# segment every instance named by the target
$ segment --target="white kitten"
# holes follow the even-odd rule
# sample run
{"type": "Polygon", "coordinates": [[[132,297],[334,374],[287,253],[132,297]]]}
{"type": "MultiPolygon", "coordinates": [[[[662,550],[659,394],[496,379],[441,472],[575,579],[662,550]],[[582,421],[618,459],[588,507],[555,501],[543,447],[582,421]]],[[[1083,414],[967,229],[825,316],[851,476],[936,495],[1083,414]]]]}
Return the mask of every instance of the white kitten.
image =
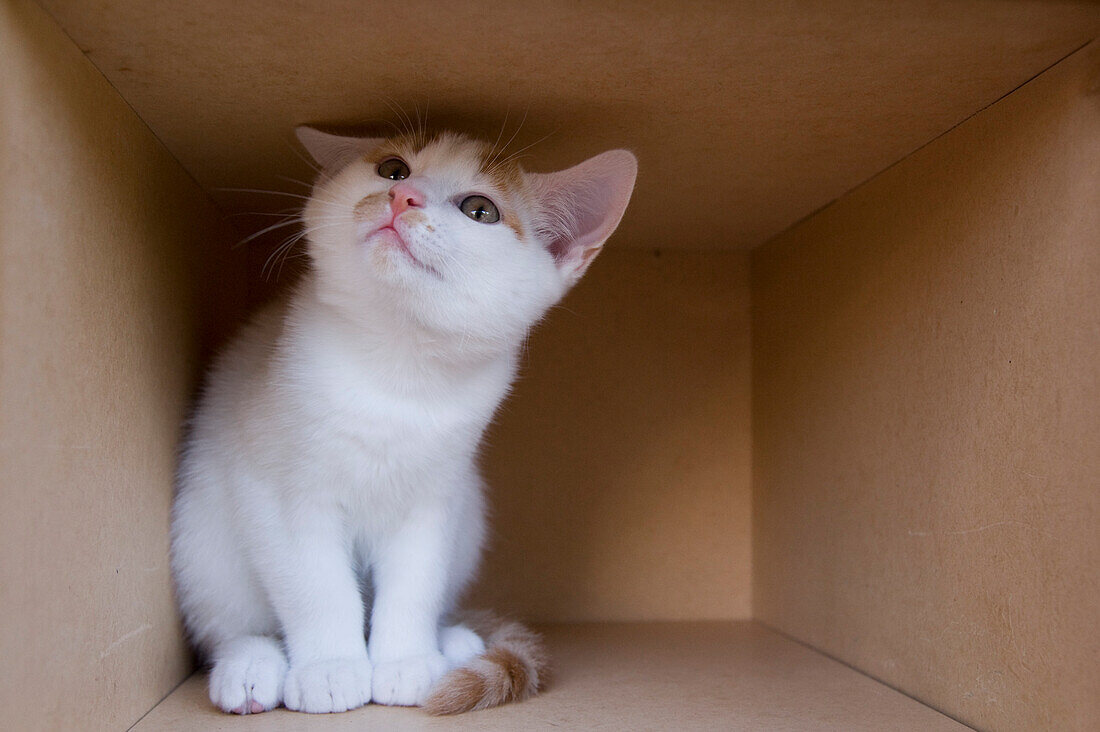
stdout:
{"type": "Polygon", "coordinates": [[[173,567],[185,626],[201,653],[213,663],[209,696],[222,710],[252,714],[280,705],[307,712],[340,712],[368,703],[421,705],[443,714],[524,697],[537,688],[544,660],[531,635],[517,624],[488,624],[477,633],[466,626],[445,624],[477,566],[484,533],[483,488],[474,463],[480,439],[516,372],[518,352],[529,328],[577,281],[613,231],[626,208],[636,175],[635,156],[623,150],[607,152],[559,174],[531,174],[495,157],[487,145],[452,134],[389,140],[344,138],[301,127],[298,137],[324,170],[304,211],[312,268],[288,300],[263,310],[216,361],[184,446],[172,527],[173,567]]]}

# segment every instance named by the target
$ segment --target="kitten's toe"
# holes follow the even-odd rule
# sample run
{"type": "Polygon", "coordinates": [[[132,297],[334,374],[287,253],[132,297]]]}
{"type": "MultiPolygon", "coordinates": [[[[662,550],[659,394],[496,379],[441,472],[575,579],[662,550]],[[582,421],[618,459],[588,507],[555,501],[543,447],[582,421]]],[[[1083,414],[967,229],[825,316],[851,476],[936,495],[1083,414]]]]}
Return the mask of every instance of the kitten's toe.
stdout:
{"type": "Polygon", "coordinates": [[[440,653],[412,657],[396,661],[380,663],[374,667],[374,677],[372,685],[372,700],[376,703],[385,705],[418,706],[424,702],[434,685],[446,672],[450,666],[446,658],[440,653]]]}
{"type": "Polygon", "coordinates": [[[289,709],[310,713],[342,712],[357,708],[371,702],[372,669],[368,659],[334,659],[317,662],[289,669],[284,689],[284,704],[289,709]]]}
{"type": "Polygon", "coordinates": [[[213,704],[224,711],[239,714],[253,714],[276,708],[282,701],[282,692],[287,666],[285,657],[277,643],[270,639],[260,638],[247,638],[227,644],[217,656],[209,680],[209,695],[213,704]]]}
{"type": "Polygon", "coordinates": [[[481,637],[464,625],[455,625],[443,629],[440,633],[440,647],[451,668],[457,668],[465,665],[473,659],[485,652],[485,645],[481,637]]]}

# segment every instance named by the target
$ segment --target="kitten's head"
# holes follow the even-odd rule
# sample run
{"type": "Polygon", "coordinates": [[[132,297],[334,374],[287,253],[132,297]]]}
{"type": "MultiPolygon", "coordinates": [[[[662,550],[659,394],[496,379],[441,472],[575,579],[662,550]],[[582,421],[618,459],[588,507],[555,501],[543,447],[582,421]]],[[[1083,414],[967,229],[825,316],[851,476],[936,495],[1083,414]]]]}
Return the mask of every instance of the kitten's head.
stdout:
{"type": "Polygon", "coordinates": [[[546,174],[527,173],[505,155],[495,155],[491,146],[456,134],[399,137],[392,139],[342,137],[300,126],[297,137],[323,170],[304,212],[312,258],[325,296],[347,307],[384,307],[413,326],[438,336],[451,335],[505,345],[519,342],[529,327],[579,279],[619,223],[633,188],[637,166],[634,155],[624,150],[607,151],[565,171],[546,174]]]}

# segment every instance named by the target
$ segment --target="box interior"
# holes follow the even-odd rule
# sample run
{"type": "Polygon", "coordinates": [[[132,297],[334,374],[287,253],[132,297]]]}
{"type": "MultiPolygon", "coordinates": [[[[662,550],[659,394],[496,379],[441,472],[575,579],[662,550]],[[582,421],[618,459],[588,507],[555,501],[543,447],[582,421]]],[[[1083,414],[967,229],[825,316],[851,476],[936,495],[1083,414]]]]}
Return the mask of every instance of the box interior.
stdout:
{"type": "Polygon", "coordinates": [[[701,729],[721,719],[813,729],[951,726],[1082,729],[1099,716],[1095,611],[1100,599],[1100,409],[1100,7],[1072,2],[727,3],[621,6],[402,4],[190,3],[171,8],[124,0],[102,3],[14,0],[0,10],[3,157],[0,172],[0,449],[3,499],[0,580],[6,714],[14,727],[123,728],[211,728],[197,676],[153,710],[194,668],[175,616],[166,558],[176,439],[205,362],[255,304],[286,283],[262,277],[277,236],[235,246],[299,199],[232,189],[302,194],[311,172],[290,137],[296,123],[401,125],[401,112],[487,136],[512,135],[534,170],[559,169],[612,146],[634,149],[642,169],[624,224],[584,280],[533,334],[522,376],[488,436],[483,463],[492,489],[493,541],[470,602],[544,624],[562,666],[557,685],[538,703],[470,722],[499,730],[542,720],[678,720],[701,729]]]}

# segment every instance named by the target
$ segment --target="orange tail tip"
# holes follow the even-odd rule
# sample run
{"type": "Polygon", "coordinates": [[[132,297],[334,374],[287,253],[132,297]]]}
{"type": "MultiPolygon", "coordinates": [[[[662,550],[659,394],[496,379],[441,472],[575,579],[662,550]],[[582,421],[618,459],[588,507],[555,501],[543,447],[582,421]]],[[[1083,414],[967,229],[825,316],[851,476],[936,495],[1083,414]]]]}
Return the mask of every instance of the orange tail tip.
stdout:
{"type": "Polygon", "coordinates": [[[447,715],[494,707],[512,701],[522,701],[537,693],[547,676],[548,663],[541,639],[537,634],[516,622],[484,621],[474,628],[485,638],[486,651],[467,665],[452,671],[443,678],[432,692],[423,707],[431,715],[447,715]]]}

